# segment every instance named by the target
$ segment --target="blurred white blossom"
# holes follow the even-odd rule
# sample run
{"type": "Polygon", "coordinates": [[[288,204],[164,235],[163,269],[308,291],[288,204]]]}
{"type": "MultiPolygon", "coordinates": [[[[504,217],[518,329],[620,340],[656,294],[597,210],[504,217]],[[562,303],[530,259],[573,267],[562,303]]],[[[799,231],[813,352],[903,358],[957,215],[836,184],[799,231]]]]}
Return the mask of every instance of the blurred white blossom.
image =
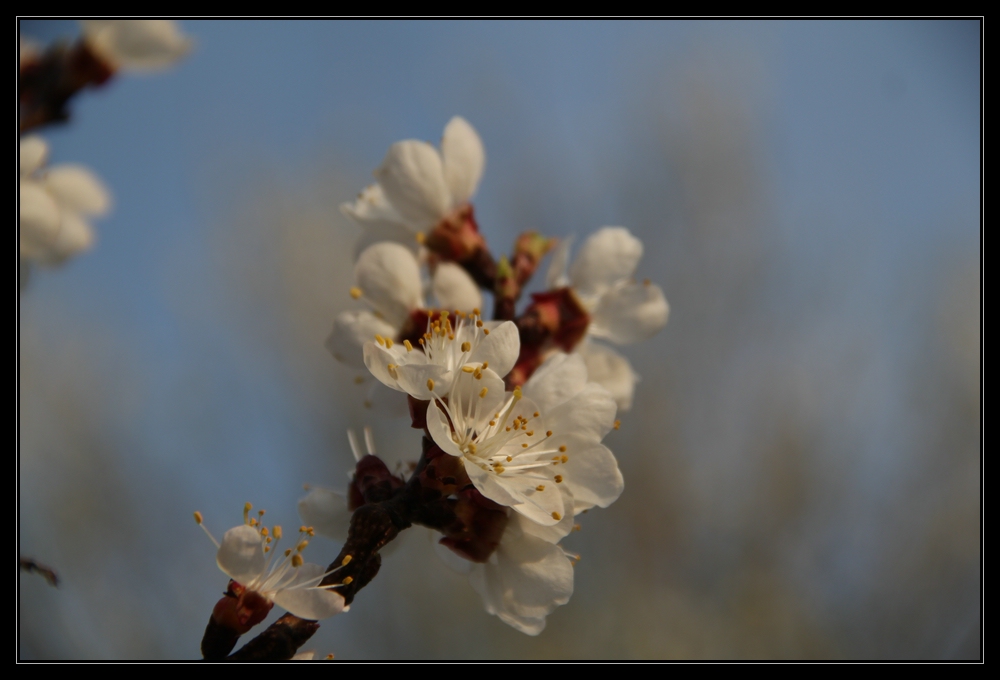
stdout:
{"type": "Polygon", "coordinates": [[[86,218],[104,215],[110,210],[111,200],[108,190],[92,172],[80,165],[63,164],[44,169],[48,154],[48,147],[44,140],[35,135],[20,139],[19,170],[19,249],[22,260],[47,264],[59,263],[91,247],[94,239],[93,231],[86,218]]]}
{"type": "Polygon", "coordinates": [[[183,34],[174,21],[140,19],[112,20],[103,19],[99,20],[85,20],[81,22],[84,42],[113,70],[124,69],[131,71],[152,71],[164,69],[172,65],[188,53],[192,44],[191,38],[183,34]]]}

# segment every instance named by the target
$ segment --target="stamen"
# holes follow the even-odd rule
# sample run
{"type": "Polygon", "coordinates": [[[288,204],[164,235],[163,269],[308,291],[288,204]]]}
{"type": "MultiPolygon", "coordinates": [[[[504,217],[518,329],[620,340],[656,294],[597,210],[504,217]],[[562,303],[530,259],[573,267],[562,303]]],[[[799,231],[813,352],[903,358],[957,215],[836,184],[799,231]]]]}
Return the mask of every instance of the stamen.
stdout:
{"type": "Polygon", "coordinates": [[[381,346],[385,346],[385,341],[383,337],[381,335],[377,334],[376,333],[375,338],[376,342],[381,346]]]}
{"type": "Polygon", "coordinates": [[[467,341],[466,341],[462,343],[461,348],[462,352],[467,352],[471,351],[471,344],[467,341]]]}
{"type": "Polygon", "coordinates": [[[481,314],[479,308],[473,308],[473,312],[472,310],[473,315],[478,316],[481,314]]]}
{"type": "Polygon", "coordinates": [[[479,394],[480,398],[484,398],[488,392],[488,388],[484,387],[482,389],[479,394]]]}
{"type": "Polygon", "coordinates": [[[300,554],[296,553],[296,554],[292,556],[291,563],[294,568],[301,567],[304,562],[304,560],[300,554]]]}
{"type": "Polygon", "coordinates": [[[415,239],[417,243],[422,245],[425,241],[426,239],[426,235],[422,232],[417,232],[415,235],[415,239]]]}
{"type": "Polygon", "coordinates": [[[349,554],[344,557],[342,561],[341,566],[345,566],[351,562],[353,558],[353,556],[349,554]]]}
{"type": "Polygon", "coordinates": [[[580,524],[575,524],[573,527],[573,531],[580,531],[582,527],[581,526],[580,524]]]}
{"type": "Polygon", "coordinates": [[[561,483],[563,481],[563,477],[560,475],[555,475],[554,477],[554,481],[557,483],[561,483]]]}
{"type": "Polygon", "coordinates": [[[621,425],[621,420],[619,419],[614,422],[614,428],[615,430],[619,430],[621,425]]]}
{"type": "Polygon", "coordinates": [[[565,445],[560,445],[558,448],[558,450],[562,453],[566,452],[567,448],[565,445]]]}
{"type": "Polygon", "coordinates": [[[552,512],[552,515],[553,519],[558,520],[556,521],[561,520],[561,516],[560,513],[556,512],[552,512]]]}
{"type": "Polygon", "coordinates": [[[279,525],[275,525],[272,531],[273,535],[276,540],[280,540],[282,537],[282,527],[279,525]]]}
{"type": "Polygon", "coordinates": [[[349,290],[350,296],[354,299],[359,299],[362,295],[362,290],[357,287],[351,287],[349,290]]]}
{"type": "Polygon", "coordinates": [[[408,340],[404,340],[403,343],[407,351],[407,352],[411,352],[413,349],[411,342],[408,340]]]}
{"type": "Polygon", "coordinates": [[[202,514],[198,511],[194,511],[194,518],[197,524],[200,525],[203,523],[203,518],[202,514]]]}
{"type": "Polygon", "coordinates": [[[386,346],[387,348],[391,348],[394,344],[392,339],[387,337],[385,340],[386,346]]]}
{"type": "Polygon", "coordinates": [[[536,491],[541,492],[543,492],[545,488],[545,486],[543,485],[540,485],[536,486],[536,491]]]}
{"type": "Polygon", "coordinates": [[[485,370],[486,369],[488,368],[488,361],[483,361],[482,364],[481,369],[485,370]]]}
{"type": "Polygon", "coordinates": [[[428,390],[433,391],[434,387],[435,384],[433,379],[428,379],[426,385],[427,383],[427,386],[428,390]]]}
{"type": "Polygon", "coordinates": [[[252,508],[252,504],[248,502],[245,503],[243,514],[244,516],[244,523],[249,525],[249,513],[252,508]]]}
{"type": "Polygon", "coordinates": [[[553,435],[553,431],[549,430],[545,432],[547,437],[551,437],[553,435]]]}
{"type": "Polygon", "coordinates": [[[483,326],[483,323],[481,319],[476,321],[476,326],[480,328],[484,327],[483,326]]]}
{"type": "Polygon", "coordinates": [[[344,585],[348,585],[353,582],[353,577],[349,576],[348,576],[343,579],[342,584],[344,585]]]}
{"type": "Polygon", "coordinates": [[[474,373],[475,369],[475,368],[469,365],[465,365],[462,367],[462,371],[466,373],[474,373]]]}
{"type": "Polygon", "coordinates": [[[560,459],[561,463],[565,464],[568,460],[568,456],[563,455],[560,459]]]}
{"type": "Polygon", "coordinates": [[[484,335],[488,335],[490,334],[490,330],[485,328],[483,330],[484,335]]]}

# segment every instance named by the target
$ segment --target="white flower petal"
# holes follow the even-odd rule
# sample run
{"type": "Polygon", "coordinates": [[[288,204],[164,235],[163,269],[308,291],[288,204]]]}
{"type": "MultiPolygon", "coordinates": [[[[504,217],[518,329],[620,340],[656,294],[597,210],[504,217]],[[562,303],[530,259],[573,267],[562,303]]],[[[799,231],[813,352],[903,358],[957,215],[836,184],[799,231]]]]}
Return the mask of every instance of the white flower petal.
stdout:
{"type": "Polygon", "coordinates": [[[512,321],[505,321],[490,332],[474,349],[468,361],[470,363],[479,363],[488,362],[488,366],[501,377],[506,376],[516,363],[520,352],[520,341],[517,327],[512,321]]]}
{"type": "Polygon", "coordinates": [[[375,172],[386,198],[405,220],[421,228],[433,226],[446,215],[450,207],[450,193],[444,178],[441,157],[437,150],[427,143],[415,140],[407,140],[392,144],[382,164],[375,172]]]}
{"type": "Polygon", "coordinates": [[[190,38],[182,34],[175,22],[168,20],[92,20],[82,21],[83,35],[88,44],[114,67],[140,71],[158,70],[172,65],[190,50],[192,42],[190,38]]]}
{"type": "Polygon", "coordinates": [[[627,359],[612,349],[599,343],[585,341],[576,347],[575,352],[582,356],[586,363],[589,379],[607,389],[617,403],[619,411],[625,411],[630,409],[633,401],[635,386],[639,379],[627,359]]]}
{"type": "Polygon", "coordinates": [[[278,590],[273,595],[273,601],[290,613],[303,619],[318,620],[325,619],[340,613],[345,609],[345,599],[335,591],[330,589],[311,587],[294,587],[299,584],[318,582],[325,570],[318,565],[306,563],[297,568],[296,578],[292,586],[278,590]]]}
{"type": "Polygon", "coordinates": [[[241,585],[248,586],[263,574],[265,567],[265,559],[260,533],[255,529],[247,525],[241,525],[228,530],[224,535],[217,554],[217,563],[221,570],[241,585]]]}
{"type": "Polygon", "coordinates": [[[437,265],[432,282],[432,290],[440,308],[451,311],[458,310],[469,313],[474,309],[479,309],[483,307],[483,299],[479,288],[469,274],[460,266],[451,262],[443,262],[437,265]]]}
{"type": "Polygon", "coordinates": [[[604,227],[593,234],[585,241],[569,270],[569,278],[574,288],[584,296],[601,295],[612,285],[621,280],[631,277],[642,255],[643,250],[642,243],[623,227],[604,227]]]}
{"type": "Polygon", "coordinates": [[[398,330],[384,320],[379,318],[367,310],[361,311],[344,311],[336,317],[332,331],[325,344],[326,348],[337,360],[359,368],[364,367],[363,348],[364,344],[372,340],[375,335],[392,338],[396,336],[398,330]]]}
{"type": "MultiPolygon", "coordinates": [[[[478,490],[486,497],[501,505],[511,507],[521,502],[521,498],[513,495],[505,484],[499,482],[496,474],[490,471],[484,470],[475,464],[471,464],[466,460],[466,471],[470,479],[478,490]]],[[[553,523],[549,517],[549,524],[553,523]]]]}
{"type": "Polygon", "coordinates": [[[546,415],[554,408],[582,390],[588,382],[587,369],[583,358],[575,354],[568,355],[562,352],[555,352],[539,366],[522,388],[523,394],[533,400],[538,406],[541,412],[546,415]]]}
{"type": "Polygon", "coordinates": [[[419,266],[412,252],[400,244],[384,242],[370,246],[361,253],[355,266],[355,279],[364,296],[386,320],[390,324],[396,328],[401,327],[412,310],[423,306],[422,293],[419,266]]]}
{"type": "Polygon", "coordinates": [[[53,195],[61,207],[87,216],[99,216],[107,213],[111,204],[110,193],[98,177],[84,166],[72,164],[63,164],[50,168],[41,180],[46,189],[53,195]]]}
{"type": "MultiPolygon", "coordinates": [[[[437,395],[445,394],[450,386],[452,376],[445,367],[430,363],[406,363],[398,366],[396,370],[398,378],[397,383],[399,389],[419,400],[431,400],[437,395]]],[[[409,354],[423,355],[418,349],[409,354]]]]}
{"type": "Polygon", "coordinates": [[[452,428],[447,416],[442,410],[436,401],[428,406],[426,417],[427,428],[433,440],[445,453],[457,457],[462,457],[463,453],[454,440],[452,436],[452,428]]]}
{"type": "Polygon", "coordinates": [[[22,177],[29,175],[40,169],[46,162],[48,155],[48,145],[42,138],[36,135],[31,135],[21,139],[19,146],[19,172],[22,177]]]}
{"type": "Polygon", "coordinates": [[[544,540],[555,545],[573,530],[575,509],[574,500],[571,492],[565,484],[559,484],[558,489],[562,493],[563,503],[562,519],[556,524],[549,526],[542,525],[532,521],[520,514],[515,513],[510,517],[510,522],[517,522],[524,533],[544,540]]]}
{"type": "Polygon", "coordinates": [[[615,501],[623,491],[624,482],[612,452],[605,446],[584,435],[572,434],[556,434],[550,439],[553,446],[565,445],[566,449],[567,462],[555,467],[563,477],[563,484],[568,486],[574,501],[574,514],[594,506],[606,507],[615,501]]]}
{"type": "Polygon", "coordinates": [[[63,210],[61,216],[60,228],[57,235],[50,248],[50,256],[53,261],[60,262],[91,248],[94,241],[94,234],[90,225],[75,213],[63,210]]]}
{"type": "Polygon", "coordinates": [[[660,287],[654,284],[630,282],[614,287],[603,295],[592,317],[588,332],[595,337],[605,338],[618,344],[627,344],[647,339],[659,331],[666,324],[669,312],[669,306],[660,287]]]}
{"type": "Polygon", "coordinates": [[[451,203],[450,207],[454,208],[470,200],[477,188],[485,167],[485,152],[481,139],[473,127],[463,118],[456,116],[451,119],[445,128],[441,144],[441,154],[443,158],[443,170],[445,179],[450,191],[451,203]]]}
{"type": "Polygon", "coordinates": [[[546,276],[546,287],[551,290],[564,287],[569,285],[569,279],[567,275],[567,270],[569,259],[570,248],[573,241],[573,235],[560,239],[552,254],[550,264],[546,276]]]}
{"type": "Polygon", "coordinates": [[[388,387],[400,391],[405,391],[399,386],[396,375],[392,375],[401,361],[400,354],[406,350],[400,345],[394,345],[392,349],[388,349],[374,342],[367,342],[364,346],[363,351],[364,363],[374,377],[388,387]],[[394,365],[391,372],[389,366],[394,365]]]}
{"type": "Polygon", "coordinates": [[[351,516],[352,512],[348,509],[346,497],[342,494],[331,490],[320,488],[313,488],[307,495],[298,501],[298,512],[304,524],[312,527],[321,535],[342,542],[346,541],[351,516]]]}
{"type": "Polygon", "coordinates": [[[546,419],[546,426],[558,433],[573,433],[596,442],[600,441],[613,428],[617,407],[615,402],[609,391],[591,381],[569,399],[543,414],[546,419]]]}
{"type": "Polygon", "coordinates": [[[525,534],[516,526],[509,523],[494,558],[484,564],[473,565],[469,581],[483,599],[487,611],[523,633],[535,636],[544,629],[546,616],[556,607],[567,603],[573,592],[573,566],[559,547],[536,537],[525,534]]]}
{"type": "Polygon", "coordinates": [[[58,234],[61,222],[60,210],[55,201],[37,182],[22,179],[19,183],[19,236],[21,256],[30,259],[43,260],[51,258],[51,248],[58,234]]]}

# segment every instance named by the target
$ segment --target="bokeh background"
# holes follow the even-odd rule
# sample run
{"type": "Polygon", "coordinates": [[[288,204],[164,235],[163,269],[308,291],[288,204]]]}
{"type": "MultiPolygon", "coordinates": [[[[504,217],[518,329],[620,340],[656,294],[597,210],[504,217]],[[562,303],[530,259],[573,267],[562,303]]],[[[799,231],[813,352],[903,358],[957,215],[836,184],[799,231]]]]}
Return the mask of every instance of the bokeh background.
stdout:
{"type": "MultiPolygon", "coordinates": [[[[245,500],[267,509],[270,521],[293,527],[303,483],[343,486],[352,461],[344,432],[370,424],[380,452],[395,461],[417,458],[420,436],[405,421],[363,406],[365,388],[322,347],[336,312],[350,307],[351,251],[359,232],[336,209],[366,185],[390,143],[407,137],[436,141],[451,115],[465,115],[485,140],[488,167],[474,204],[493,252],[505,252],[523,228],[582,238],[602,225],[625,225],[646,244],[638,275],[660,283],[673,310],[665,330],[625,352],[643,377],[621,430],[608,436],[627,483],[618,503],[587,515],[567,546],[581,554],[573,600],[550,615],[546,632],[530,639],[487,614],[466,579],[438,561],[426,529],[408,531],[349,613],[326,622],[307,647],[343,659],[456,658],[977,658],[981,653],[981,159],[980,26],[976,21],[838,22],[180,22],[197,44],[188,58],[164,74],[121,77],[76,99],[70,124],[43,130],[55,162],[83,162],[104,178],[116,197],[113,215],[97,223],[97,247],[62,268],[35,270],[19,301],[19,552],[56,567],[63,583],[55,590],[36,575],[19,574],[19,654],[23,659],[196,658],[203,628],[227,581],[190,513],[200,509],[217,536],[239,522],[245,500]]],[[[73,21],[21,21],[21,33],[45,42],[79,33],[73,21]]],[[[317,539],[306,554],[326,564],[339,546],[317,539]]]]}

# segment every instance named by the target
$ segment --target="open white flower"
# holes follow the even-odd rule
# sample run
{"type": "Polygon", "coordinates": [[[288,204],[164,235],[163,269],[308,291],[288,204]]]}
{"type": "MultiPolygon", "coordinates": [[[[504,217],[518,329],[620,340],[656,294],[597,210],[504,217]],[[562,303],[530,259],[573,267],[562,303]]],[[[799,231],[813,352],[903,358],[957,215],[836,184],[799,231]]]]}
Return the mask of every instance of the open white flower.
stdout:
{"type": "Polygon", "coordinates": [[[183,34],[176,23],[170,20],[109,20],[85,20],[81,22],[83,38],[87,45],[113,70],[124,69],[135,71],[154,71],[169,67],[188,53],[192,44],[191,38],[183,34]]]}
{"type": "Polygon", "coordinates": [[[547,277],[547,285],[552,289],[569,286],[590,316],[587,338],[573,350],[583,356],[590,373],[590,379],[603,385],[613,394],[620,409],[629,410],[638,377],[627,360],[609,347],[588,340],[592,338],[607,340],[616,344],[628,344],[649,338],[666,324],[669,313],[669,306],[660,287],[648,281],[637,282],[632,278],[643,252],[643,244],[624,227],[604,227],[593,234],[585,241],[572,264],[567,268],[570,240],[564,241],[554,254],[547,277]]]}
{"type": "Polygon", "coordinates": [[[482,142],[474,128],[463,118],[456,116],[451,119],[444,129],[440,151],[428,143],[417,140],[403,140],[392,145],[381,165],[374,173],[378,183],[367,187],[354,202],[342,204],[341,211],[367,230],[363,239],[392,240],[415,246],[414,234],[426,232],[467,204],[476,191],[485,167],[485,153],[482,142]]]}
{"type": "Polygon", "coordinates": [[[554,526],[565,518],[563,487],[573,500],[573,514],[597,505],[607,508],[623,491],[623,481],[614,456],[600,441],[615,425],[616,405],[610,393],[596,383],[587,382],[587,370],[581,357],[559,353],[549,358],[522,388],[506,393],[500,374],[487,367],[467,362],[458,373],[446,399],[437,397],[427,411],[427,428],[436,444],[446,453],[461,458],[471,481],[484,496],[543,526],[554,526]]]}
{"type": "MultiPolygon", "coordinates": [[[[351,288],[351,296],[369,304],[371,310],[349,310],[338,315],[325,346],[337,360],[358,367],[364,366],[362,347],[376,335],[395,340],[414,311],[425,308],[425,303],[419,262],[410,250],[395,242],[380,242],[367,247],[359,256],[354,269],[356,285],[351,288]]],[[[476,284],[460,266],[445,262],[437,265],[432,278],[431,288],[438,305],[446,309],[470,312],[482,305],[482,297],[476,284]]]]}
{"type": "Polygon", "coordinates": [[[488,368],[493,376],[506,375],[514,365],[518,357],[520,345],[517,327],[509,320],[489,328],[479,317],[477,309],[470,316],[460,312],[457,316],[457,325],[453,326],[449,316],[445,314],[429,320],[426,331],[416,347],[408,340],[398,343],[380,334],[364,345],[364,361],[371,373],[384,384],[396,390],[405,392],[419,400],[430,400],[447,395],[457,377],[467,369],[470,375],[474,367],[488,368]]]}
{"type": "Polygon", "coordinates": [[[195,512],[195,519],[218,548],[217,561],[219,568],[246,591],[254,592],[270,602],[277,604],[300,618],[316,620],[324,619],[347,610],[344,598],[327,586],[318,585],[329,572],[319,565],[304,562],[302,554],[312,533],[311,528],[303,527],[293,548],[279,551],[278,544],[282,536],[281,526],[274,526],[270,531],[256,519],[248,516],[251,506],[247,503],[244,510],[245,523],[226,531],[220,544],[205,528],[200,513],[195,512]]]}
{"type": "Polygon", "coordinates": [[[93,231],[85,218],[107,214],[111,204],[110,194],[103,184],[91,171],[79,165],[63,164],[44,169],[48,154],[48,145],[39,136],[28,136],[20,140],[19,155],[19,246],[21,259],[47,264],[59,263],[91,247],[94,239],[93,231]]]}

